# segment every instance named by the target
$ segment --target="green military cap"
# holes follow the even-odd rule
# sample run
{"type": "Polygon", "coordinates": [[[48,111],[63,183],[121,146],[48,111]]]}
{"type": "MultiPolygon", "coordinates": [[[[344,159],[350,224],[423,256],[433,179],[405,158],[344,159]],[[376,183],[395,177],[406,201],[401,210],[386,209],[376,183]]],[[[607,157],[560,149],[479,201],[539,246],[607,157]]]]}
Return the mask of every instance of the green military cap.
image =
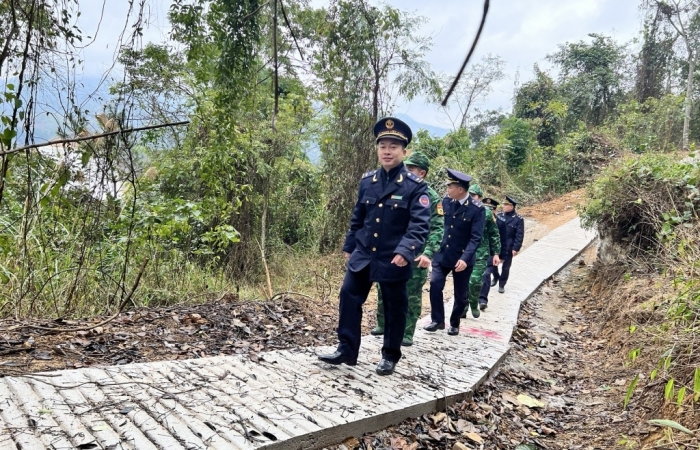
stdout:
{"type": "Polygon", "coordinates": [[[419,151],[415,151],[403,162],[407,165],[415,166],[428,172],[430,167],[430,162],[427,156],[423,152],[419,151]]]}
{"type": "Polygon", "coordinates": [[[479,197],[483,197],[483,192],[481,188],[478,184],[474,183],[471,183],[468,192],[472,194],[478,195],[479,197]]]}

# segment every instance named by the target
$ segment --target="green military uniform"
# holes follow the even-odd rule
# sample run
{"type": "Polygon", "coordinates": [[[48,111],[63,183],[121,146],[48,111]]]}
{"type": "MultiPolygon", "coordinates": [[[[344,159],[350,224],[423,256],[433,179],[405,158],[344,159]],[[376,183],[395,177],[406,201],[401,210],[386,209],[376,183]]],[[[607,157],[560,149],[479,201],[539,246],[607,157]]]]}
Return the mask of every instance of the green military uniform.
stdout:
{"type": "MultiPolygon", "coordinates": [[[[469,281],[468,297],[471,310],[474,317],[479,317],[479,298],[482,285],[482,279],[487,266],[489,257],[500,254],[501,248],[501,244],[499,231],[492,211],[489,207],[485,208],[486,217],[482,241],[476,252],[476,262],[469,281]]],[[[469,192],[483,198],[483,191],[477,183],[470,186],[469,192]]]]}
{"type": "MultiPolygon", "coordinates": [[[[428,268],[419,268],[418,263],[414,262],[412,276],[407,283],[408,303],[408,312],[402,345],[407,346],[412,345],[416,324],[421,315],[422,305],[422,289],[427,279],[428,273],[428,268]]],[[[441,198],[432,188],[428,187],[428,194],[430,201],[431,215],[429,225],[429,235],[422,251],[415,254],[421,254],[432,260],[434,254],[439,248],[443,237],[444,227],[443,211],[441,198]]],[[[430,165],[429,160],[422,152],[417,151],[404,161],[406,166],[415,166],[427,171],[430,165]]],[[[377,327],[371,331],[373,335],[380,335],[384,333],[384,312],[381,290],[378,286],[377,327]]]]}

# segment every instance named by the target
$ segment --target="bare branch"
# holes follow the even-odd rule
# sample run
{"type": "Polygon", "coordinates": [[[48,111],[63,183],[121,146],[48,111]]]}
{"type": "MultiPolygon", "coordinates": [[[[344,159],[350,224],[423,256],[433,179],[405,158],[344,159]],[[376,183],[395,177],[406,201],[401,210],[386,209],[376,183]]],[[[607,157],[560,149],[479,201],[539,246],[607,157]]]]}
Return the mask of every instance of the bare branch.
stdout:
{"type": "Polygon", "coordinates": [[[3,156],[20,152],[25,150],[43,147],[47,146],[56,145],[86,141],[110,136],[135,132],[162,128],[166,127],[170,127],[188,125],[191,121],[182,121],[178,122],[167,123],[141,127],[115,131],[88,136],[73,138],[54,140],[46,142],[19,147],[8,151],[0,152],[0,156],[3,156]]]}

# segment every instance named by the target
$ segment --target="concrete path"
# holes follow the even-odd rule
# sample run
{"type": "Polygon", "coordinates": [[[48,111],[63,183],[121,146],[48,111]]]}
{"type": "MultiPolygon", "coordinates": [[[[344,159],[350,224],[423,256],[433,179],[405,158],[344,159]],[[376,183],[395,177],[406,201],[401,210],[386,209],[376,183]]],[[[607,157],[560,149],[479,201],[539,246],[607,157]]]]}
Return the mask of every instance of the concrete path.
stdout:
{"type": "Polygon", "coordinates": [[[309,348],[301,352],[278,351],[261,354],[262,362],[254,363],[245,357],[231,356],[70,370],[0,379],[0,450],[55,449],[302,449],[319,448],[395,424],[405,419],[444,408],[446,403],[463,398],[475,389],[503,359],[508,351],[511,334],[517,322],[519,307],[543,282],[562,268],[592,242],[594,235],[581,229],[577,218],[555,230],[515,258],[505,295],[492,290],[488,309],[480,318],[463,320],[460,335],[448,336],[444,331],[433,334],[418,329],[414,346],[407,348],[394,376],[380,377],[373,371],[380,358],[381,338],[364,336],[358,366],[332,367],[319,363],[314,355],[335,350],[331,348],[309,348]]]}

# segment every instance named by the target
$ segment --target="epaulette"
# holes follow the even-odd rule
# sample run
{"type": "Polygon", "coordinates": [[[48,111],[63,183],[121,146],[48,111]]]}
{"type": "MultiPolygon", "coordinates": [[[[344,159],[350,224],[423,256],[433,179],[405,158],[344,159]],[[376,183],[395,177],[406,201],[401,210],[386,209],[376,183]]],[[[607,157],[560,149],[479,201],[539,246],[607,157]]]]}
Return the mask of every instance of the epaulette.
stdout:
{"type": "Polygon", "coordinates": [[[472,197],[470,197],[472,204],[473,204],[478,207],[483,207],[483,205],[480,201],[475,199],[472,197]]]}
{"type": "Polygon", "coordinates": [[[423,181],[424,180],[413,173],[409,171],[407,173],[407,178],[412,180],[417,183],[422,183],[423,181]]]}
{"type": "Polygon", "coordinates": [[[378,172],[378,170],[372,170],[367,172],[362,175],[362,179],[367,178],[371,176],[372,176],[378,172]]]}

